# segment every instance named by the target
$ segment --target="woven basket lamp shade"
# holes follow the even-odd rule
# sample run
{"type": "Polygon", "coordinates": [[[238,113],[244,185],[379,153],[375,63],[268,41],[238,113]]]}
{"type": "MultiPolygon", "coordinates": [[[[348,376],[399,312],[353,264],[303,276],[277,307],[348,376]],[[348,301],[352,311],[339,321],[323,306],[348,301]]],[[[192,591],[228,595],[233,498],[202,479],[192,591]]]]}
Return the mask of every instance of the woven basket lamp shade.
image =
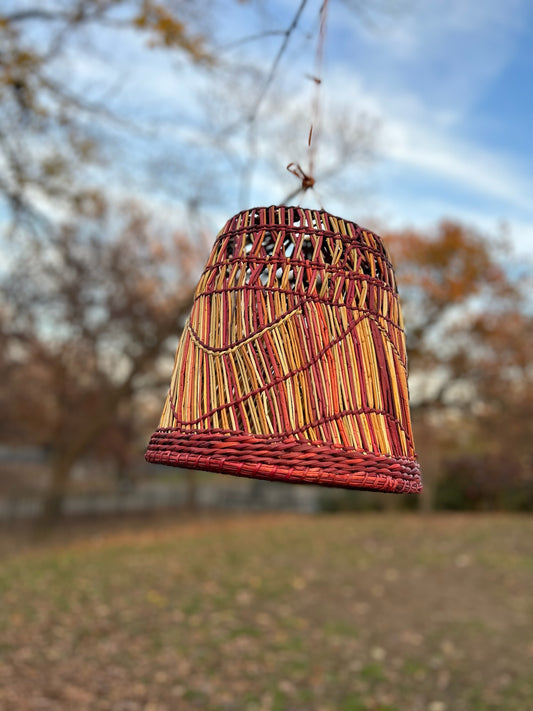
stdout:
{"type": "Polygon", "coordinates": [[[422,487],[413,443],[408,400],[405,341],[393,266],[379,236],[355,224],[323,212],[294,207],[274,206],[243,211],[230,219],[219,234],[195,293],[193,307],[178,347],[171,383],[159,427],[150,440],[146,456],[149,462],[256,478],[390,492],[420,492],[422,487]]]}

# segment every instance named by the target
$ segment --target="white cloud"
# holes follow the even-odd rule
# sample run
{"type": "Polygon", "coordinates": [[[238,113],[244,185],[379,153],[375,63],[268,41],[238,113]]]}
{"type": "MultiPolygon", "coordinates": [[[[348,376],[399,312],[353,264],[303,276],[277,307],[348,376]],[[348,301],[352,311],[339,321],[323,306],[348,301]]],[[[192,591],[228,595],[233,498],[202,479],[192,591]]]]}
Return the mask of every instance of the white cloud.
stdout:
{"type": "Polygon", "coordinates": [[[506,156],[500,156],[483,147],[474,145],[456,136],[447,134],[439,130],[438,124],[429,124],[421,125],[415,121],[396,119],[384,127],[385,139],[381,147],[381,156],[386,159],[398,162],[408,168],[413,168],[428,176],[441,178],[463,188],[470,193],[474,192],[486,198],[495,198],[503,201],[511,206],[527,210],[531,209],[531,196],[533,192],[533,181],[527,176],[521,175],[506,156]]]}
{"type": "Polygon", "coordinates": [[[512,156],[492,150],[487,145],[480,145],[463,137],[459,129],[440,108],[426,105],[418,98],[400,91],[396,93],[382,93],[379,88],[370,86],[359,76],[350,75],[341,69],[328,79],[330,93],[339,96],[344,87],[346,110],[354,113],[362,110],[377,118],[381,127],[377,150],[380,161],[395,163],[423,182],[429,178],[440,182],[439,189],[446,193],[452,189],[462,189],[465,194],[471,194],[477,199],[497,199],[509,207],[532,211],[533,180],[529,174],[523,174],[513,160],[512,156]]]}
{"type": "MultiPolygon", "coordinates": [[[[366,29],[355,13],[347,13],[333,23],[336,32],[351,33],[352,41],[342,45],[342,54],[337,54],[335,46],[328,51],[332,58],[344,63],[351,62],[355,71],[364,75],[367,81],[384,93],[388,91],[422,94],[435,106],[461,113],[474,106],[494,77],[500,73],[514,51],[517,37],[523,27],[528,7],[526,0],[485,0],[481,2],[469,2],[465,0],[413,0],[403,3],[403,11],[377,29],[366,29]]],[[[335,19],[335,11],[329,14],[335,19]]]]}

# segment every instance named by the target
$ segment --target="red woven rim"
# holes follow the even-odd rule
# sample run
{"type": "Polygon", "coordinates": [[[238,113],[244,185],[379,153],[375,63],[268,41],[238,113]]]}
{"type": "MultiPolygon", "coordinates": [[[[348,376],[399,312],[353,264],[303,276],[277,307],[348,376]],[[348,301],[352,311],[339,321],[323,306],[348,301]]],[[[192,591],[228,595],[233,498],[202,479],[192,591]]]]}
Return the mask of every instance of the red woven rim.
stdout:
{"type": "Polygon", "coordinates": [[[230,434],[223,431],[182,431],[177,428],[159,428],[152,436],[146,454],[146,460],[153,463],[261,479],[397,493],[419,493],[422,489],[418,463],[412,459],[391,457],[342,447],[336,447],[326,443],[319,446],[302,441],[245,434],[230,434]]]}

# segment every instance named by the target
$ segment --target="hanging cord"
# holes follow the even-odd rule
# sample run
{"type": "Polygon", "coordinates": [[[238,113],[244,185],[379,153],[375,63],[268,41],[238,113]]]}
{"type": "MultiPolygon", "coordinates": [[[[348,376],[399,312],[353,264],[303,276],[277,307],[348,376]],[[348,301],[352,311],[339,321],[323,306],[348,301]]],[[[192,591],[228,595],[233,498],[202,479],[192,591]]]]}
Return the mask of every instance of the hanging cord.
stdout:
{"type": "Polygon", "coordinates": [[[308,77],[315,83],[311,111],[311,122],[308,137],[308,172],[304,171],[300,164],[292,162],[287,165],[287,170],[298,178],[301,182],[300,186],[286,197],[282,203],[286,203],[301,193],[305,193],[308,189],[315,189],[315,182],[314,174],[316,154],[316,147],[320,132],[322,75],[328,4],[328,0],[323,0],[319,11],[320,23],[315,61],[314,74],[308,77]]]}

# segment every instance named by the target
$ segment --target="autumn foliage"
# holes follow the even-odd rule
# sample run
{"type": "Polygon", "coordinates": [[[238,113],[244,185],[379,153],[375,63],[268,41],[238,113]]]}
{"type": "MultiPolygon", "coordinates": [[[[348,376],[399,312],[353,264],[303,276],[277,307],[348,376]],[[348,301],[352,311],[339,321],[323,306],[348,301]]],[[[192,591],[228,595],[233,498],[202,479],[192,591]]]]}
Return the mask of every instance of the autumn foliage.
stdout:
{"type": "MultiPolygon", "coordinates": [[[[499,475],[501,488],[524,490],[533,480],[533,459],[531,455],[530,430],[533,413],[533,348],[530,291],[531,271],[527,264],[520,264],[504,241],[496,242],[461,224],[445,220],[431,235],[410,231],[389,235],[388,242],[395,258],[405,316],[412,389],[412,409],[423,466],[426,459],[425,480],[430,491],[444,475],[450,487],[465,491],[475,474],[479,479],[476,505],[498,507],[503,501],[524,500],[511,492],[507,498],[490,494],[499,475]]],[[[460,499],[468,508],[468,494],[460,499]]]]}
{"type": "Polygon", "coordinates": [[[141,394],[159,386],[162,378],[159,362],[170,354],[192,297],[195,252],[183,235],[162,229],[155,237],[155,227],[137,207],[130,204],[120,213],[106,211],[96,219],[68,225],[15,260],[2,286],[7,297],[0,326],[5,345],[0,363],[1,382],[0,394],[5,414],[0,425],[0,437],[4,442],[40,445],[48,453],[50,480],[45,505],[47,519],[59,514],[73,465],[84,455],[101,451],[103,440],[107,442],[107,456],[120,456],[135,443],[144,422],[142,409],[134,406],[141,394]]]}

